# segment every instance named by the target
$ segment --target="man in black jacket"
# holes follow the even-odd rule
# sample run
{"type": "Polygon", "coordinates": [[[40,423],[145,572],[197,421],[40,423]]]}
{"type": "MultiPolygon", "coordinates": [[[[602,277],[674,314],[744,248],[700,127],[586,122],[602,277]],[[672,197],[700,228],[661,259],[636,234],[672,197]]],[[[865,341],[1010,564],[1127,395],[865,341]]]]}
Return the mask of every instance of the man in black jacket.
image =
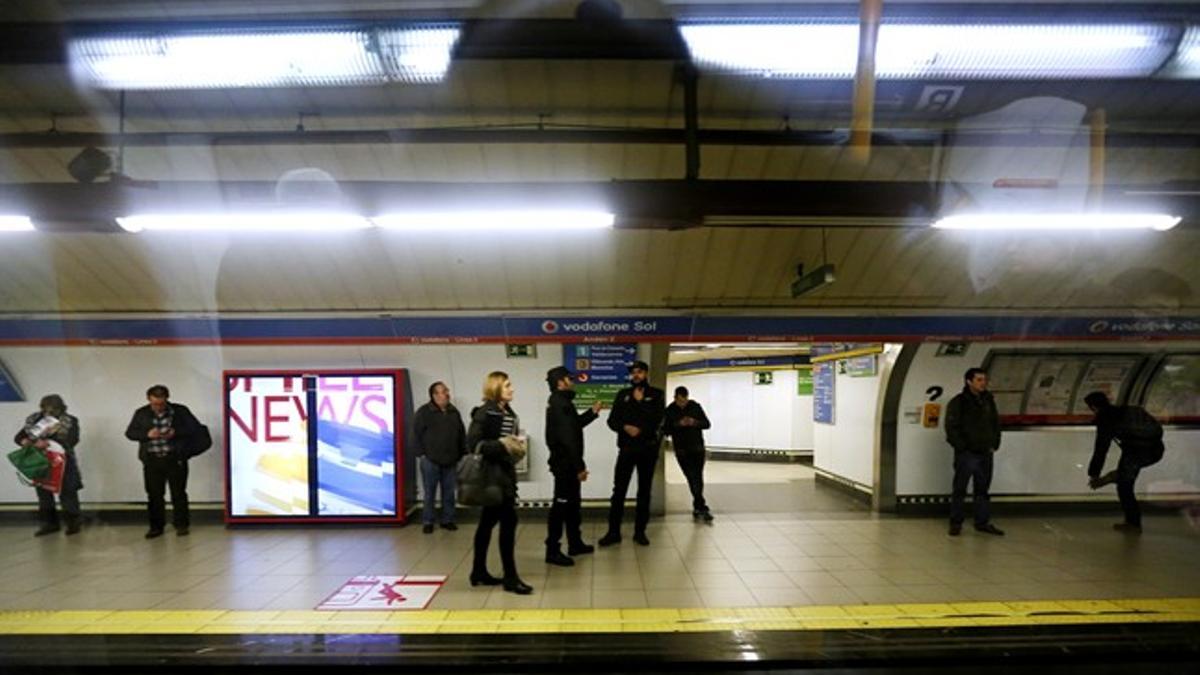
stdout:
{"type": "Polygon", "coordinates": [[[1097,430],[1093,455],[1088,467],[1089,485],[1093,490],[1116,482],[1118,495],[1124,514],[1124,522],[1112,526],[1118,531],[1136,534],[1141,533],[1141,510],[1136,498],[1134,484],[1141,469],[1157,463],[1164,455],[1163,432],[1161,425],[1140,406],[1114,406],[1104,392],[1094,391],[1085,396],[1085,402],[1095,415],[1097,430]],[[1116,470],[1101,476],[1107,454],[1113,440],[1118,441],[1121,451],[1116,470]]]}
{"type": "Polygon", "coordinates": [[[620,543],[625,498],[635,467],[638,475],[637,499],[634,541],[643,546],[651,544],[645,533],[649,520],[652,483],[661,443],[661,425],[664,414],[665,396],[663,391],[649,385],[647,379],[649,367],[645,362],[637,361],[629,367],[631,386],[621,390],[614,399],[607,423],[618,436],[618,455],[614,473],[614,483],[610,506],[608,533],[598,542],[602,547],[620,543]]]}
{"type": "Polygon", "coordinates": [[[579,413],[574,404],[573,375],[564,367],[559,366],[548,370],[547,381],[550,391],[545,420],[545,437],[549,452],[549,466],[554,479],[554,500],[549,514],[545,561],[549,564],[564,566],[574,566],[573,556],[593,553],[594,547],[583,542],[581,530],[581,482],[586,481],[588,473],[584,457],[584,442],[583,429],[597,418],[602,404],[598,401],[587,411],[579,413]],[[559,546],[565,526],[568,543],[568,553],[564,555],[559,546]]]}
{"type": "Polygon", "coordinates": [[[971,368],[964,374],[965,384],[962,392],[955,396],[947,406],[945,429],[947,440],[954,449],[954,469],[949,534],[954,537],[960,535],[964,516],[964,500],[968,482],[973,482],[975,530],[984,533],[1003,536],[1004,532],[991,523],[989,489],[993,474],[993,455],[1000,447],[1001,433],[999,417],[993,396],[987,390],[987,373],[979,368],[971,368]]]}
{"type": "Polygon", "coordinates": [[[423,490],[423,532],[430,535],[434,530],[436,494],[440,486],[442,500],[441,515],[441,528],[452,531],[457,530],[455,519],[457,477],[457,464],[466,451],[466,429],[460,413],[450,402],[450,389],[440,380],[429,387],[430,401],[418,409],[414,416],[413,423],[415,452],[419,459],[423,490]]]}
{"type": "Polygon", "coordinates": [[[169,484],[173,511],[173,523],[177,536],[185,536],[189,533],[190,517],[187,491],[188,463],[201,425],[186,406],[169,402],[169,390],[164,385],[154,385],[147,392],[148,404],[136,410],[128,426],[125,434],[128,439],[139,443],[139,458],[143,464],[144,485],[148,498],[149,529],[144,538],[151,539],[162,536],[165,526],[165,490],[169,484]]]}
{"type": "Polygon", "coordinates": [[[709,429],[711,425],[699,403],[689,399],[689,392],[686,387],[680,386],[675,389],[674,404],[668,406],[665,414],[664,429],[665,433],[671,436],[673,450],[678,463],[687,480],[693,500],[693,517],[710,523],[714,519],[703,495],[703,472],[706,459],[706,451],[703,435],[703,430],[709,429]]]}

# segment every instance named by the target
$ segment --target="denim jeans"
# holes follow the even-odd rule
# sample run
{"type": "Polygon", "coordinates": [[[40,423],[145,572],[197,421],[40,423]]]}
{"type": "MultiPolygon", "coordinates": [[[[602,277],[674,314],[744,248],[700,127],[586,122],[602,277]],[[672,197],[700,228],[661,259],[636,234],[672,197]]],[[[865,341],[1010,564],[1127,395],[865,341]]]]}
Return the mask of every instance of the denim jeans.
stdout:
{"type": "Polygon", "coordinates": [[[435,521],[435,507],[437,490],[440,486],[442,504],[441,509],[441,523],[446,524],[453,523],[455,519],[456,489],[456,466],[443,467],[423,456],[419,459],[423,490],[423,524],[432,525],[435,521]]]}

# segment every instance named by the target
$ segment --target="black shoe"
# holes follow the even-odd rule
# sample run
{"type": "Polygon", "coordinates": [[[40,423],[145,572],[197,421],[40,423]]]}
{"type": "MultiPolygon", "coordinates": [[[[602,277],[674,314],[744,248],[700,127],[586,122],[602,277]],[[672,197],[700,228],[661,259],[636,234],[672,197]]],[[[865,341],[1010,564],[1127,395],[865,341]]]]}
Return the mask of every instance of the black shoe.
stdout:
{"type": "Polygon", "coordinates": [[[65,534],[69,536],[79,533],[81,531],[81,527],[80,523],[76,522],[71,522],[73,523],[68,523],[65,534]]]}
{"type": "Polygon", "coordinates": [[[607,532],[598,542],[599,547],[606,547],[618,544],[623,540],[619,532],[607,532]]]}
{"type": "Polygon", "coordinates": [[[528,595],[532,593],[534,589],[523,581],[518,577],[503,580],[503,588],[505,591],[520,595],[528,595]]]}
{"type": "Polygon", "coordinates": [[[430,534],[434,532],[434,525],[430,524],[425,524],[422,529],[423,533],[430,534]]]}
{"type": "Polygon", "coordinates": [[[706,510],[701,512],[699,517],[706,523],[710,523],[714,521],[714,517],[710,511],[706,510]]]}
{"type": "Polygon", "coordinates": [[[633,541],[642,546],[650,546],[650,541],[644,533],[635,533],[633,537],[633,541]]]}
{"type": "Polygon", "coordinates": [[[37,537],[45,536],[59,531],[61,529],[59,525],[43,525],[35,532],[34,536],[37,537]]]}
{"type": "Polygon", "coordinates": [[[1112,528],[1116,531],[1128,534],[1141,534],[1142,530],[1142,526],[1123,522],[1114,524],[1112,528]]]}
{"type": "Polygon", "coordinates": [[[545,557],[545,561],[547,564],[565,567],[570,567],[575,565],[575,562],[572,558],[565,555],[559,550],[556,549],[552,550],[548,550],[545,557]]]}
{"type": "Polygon", "coordinates": [[[164,534],[164,529],[155,529],[151,528],[144,536],[145,539],[152,539],[160,537],[164,534]]]}
{"type": "Polygon", "coordinates": [[[188,526],[182,527],[175,527],[177,537],[181,537],[187,536],[190,534],[190,530],[188,526]]]}
{"type": "Polygon", "coordinates": [[[444,523],[439,526],[443,529],[449,531],[456,531],[459,529],[455,523],[444,523]]]}
{"type": "Polygon", "coordinates": [[[470,576],[470,583],[472,587],[483,585],[484,586],[496,586],[501,585],[502,580],[491,575],[487,571],[479,573],[472,573],[470,576]]]}
{"type": "Polygon", "coordinates": [[[1003,536],[1005,535],[1004,531],[1000,529],[991,523],[987,523],[987,524],[975,526],[975,530],[978,532],[999,536],[1003,536]]]}
{"type": "Polygon", "coordinates": [[[583,543],[569,546],[568,551],[568,555],[573,557],[581,555],[585,555],[594,553],[596,547],[583,543]]]}
{"type": "Polygon", "coordinates": [[[951,523],[949,527],[949,536],[959,536],[962,531],[962,523],[951,523]]]}

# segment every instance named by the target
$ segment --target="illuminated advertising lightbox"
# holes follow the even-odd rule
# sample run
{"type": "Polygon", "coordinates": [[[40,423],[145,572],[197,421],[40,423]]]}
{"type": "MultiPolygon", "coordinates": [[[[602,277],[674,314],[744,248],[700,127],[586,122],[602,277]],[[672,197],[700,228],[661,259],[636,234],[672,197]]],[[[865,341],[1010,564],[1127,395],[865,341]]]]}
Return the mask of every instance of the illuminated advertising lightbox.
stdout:
{"type": "Polygon", "coordinates": [[[225,372],[226,516],[229,522],[296,520],[370,521],[403,519],[402,470],[403,371],[225,372]]]}

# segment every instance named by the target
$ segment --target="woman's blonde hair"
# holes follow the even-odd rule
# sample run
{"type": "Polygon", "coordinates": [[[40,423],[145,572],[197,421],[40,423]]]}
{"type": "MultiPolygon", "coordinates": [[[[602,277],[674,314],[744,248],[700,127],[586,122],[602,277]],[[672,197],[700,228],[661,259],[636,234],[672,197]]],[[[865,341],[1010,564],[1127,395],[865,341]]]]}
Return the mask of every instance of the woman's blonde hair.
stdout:
{"type": "Polygon", "coordinates": [[[483,399],[487,401],[500,402],[504,384],[510,380],[509,375],[501,371],[493,371],[486,376],[482,389],[483,399]]]}

